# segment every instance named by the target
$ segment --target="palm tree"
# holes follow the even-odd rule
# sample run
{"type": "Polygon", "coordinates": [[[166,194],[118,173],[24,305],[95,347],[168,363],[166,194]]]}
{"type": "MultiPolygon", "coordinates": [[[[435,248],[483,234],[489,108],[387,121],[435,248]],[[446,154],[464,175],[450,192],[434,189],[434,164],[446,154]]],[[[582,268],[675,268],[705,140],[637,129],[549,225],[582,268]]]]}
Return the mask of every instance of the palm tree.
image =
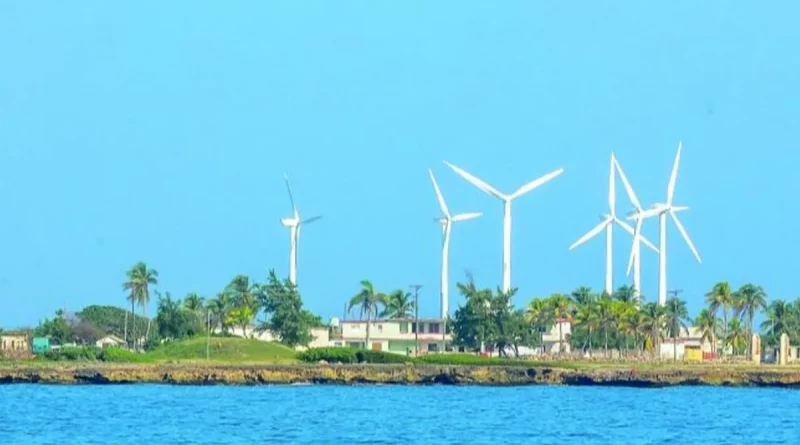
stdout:
{"type": "Polygon", "coordinates": [[[635,298],[635,288],[629,284],[621,286],[613,293],[612,298],[617,301],[634,304],[636,303],[635,298]]]}
{"type": "Polygon", "coordinates": [[[745,336],[746,338],[746,333],[742,326],[740,321],[737,317],[731,320],[726,339],[726,343],[731,346],[733,353],[735,354],[743,349],[746,345],[745,336]]]}
{"type": "MultiPolygon", "coordinates": [[[[709,308],[712,314],[716,316],[717,313],[721,307],[723,311],[723,328],[727,330],[728,324],[728,311],[733,305],[734,301],[734,297],[731,291],[731,288],[728,282],[719,282],[713,286],[712,290],[706,294],[705,299],[706,303],[709,304],[709,308]]],[[[727,338],[727,332],[723,332],[723,336],[727,338]]]]}
{"type": "Polygon", "coordinates": [[[700,330],[702,336],[700,341],[708,341],[711,345],[712,354],[716,352],[716,343],[717,333],[719,329],[719,320],[708,308],[703,308],[694,321],[694,327],[700,330]]]}
{"type": "Polygon", "coordinates": [[[767,304],[767,297],[766,293],[762,287],[751,284],[745,284],[735,293],[736,305],[736,313],[738,317],[743,318],[746,322],[746,329],[747,335],[746,339],[747,347],[746,355],[748,359],[751,358],[751,347],[753,331],[753,322],[757,313],[766,308],[767,304]]]}
{"type": "Polygon", "coordinates": [[[796,321],[794,311],[792,305],[780,299],[776,299],[769,304],[766,311],[767,319],[761,325],[761,329],[769,333],[773,342],[779,342],[781,334],[785,333],[789,334],[796,321]]]}
{"type": "Polygon", "coordinates": [[[583,305],[592,302],[596,300],[596,296],[592,292],[590,287],[585,286],[581,286],[573,291],[571,294],[571,297],[577,307],[578,306],[583,305]]]}
{"type": "Polygon", "coordinates": [[[559,331],[559,354],[564,354],[564,341],[562,323],[565,320],[572,322],[574,318],[573,312],[574,310],[574,303],[571,298],[563,294],[555,294],[550,297],[551,310],[556,323],[558,323],[559,331]]]}
{"type": "Polygon", "coordinates": [[[400,290],[396,290],[387,297],[385,308],[381,313],[381,317],[396,319],[408,319],[412,317],[415,309],[415,304],[410,293],[400,290]]]}
{"type": "Polygon", "coordinates": [[[233,307],[228,311],[229,324],[234,324],[238,326],[242,326],[242,333],[243,337],[247,338],[247,328],[258,311],[257,295],[261,292],[261,286],[256,283],[251,284],[248,276],[244,275],[238,275],[229,283],[224,292],[230,296],[231,302],[233,307]]]}
{"type": "Polygon", "coordinates": [[[227,333],[228,323],[227,324],[228,313],[233,304],[231,298],[226,292],[221,292],[217,294],[216,298],[212,299],[208,302],[208,306],[214,316],[215,321],[214,326],[219,325],[219,326],[223,333],[227,333]]]}
{"type": "Polygon", "coordinates": [[[199,313],[204,307],[204,302],[203,298],[196,293],[189,293],[185,298],[183,302],[184,307],[193,313],[199,313]]]}
{"type": "MultiPolygon", "coordinates": [[[[638,356],[639,346],[639,338],[646,334],[644,319],[640,311],[639,311],[634,308],[634,310],[628,310],[623,318],[618,325],[621,332],[633,337],[634,343],[633,347],[638,356]]],[[[627,347],[627,338],[626,340],[626,349],[627,347]]]]}
{"type": "MultiPolygon", "coordinates": [[[[147,309],[150,299],[150,285],[154,286],[158,284],[158,271],[148,268],[144,262],[137,262],[126,274],[128,279],[123,285],[123,289],[130,291],[129,297],[134,303],[138,303],[143,309],[143,315],[147,319],[147,309]]],[[[149,334],[151,326],[151,322],[148,318],[147,332],[146,330],[145,339],[149,338],[149,334]]],[[[134,335],[134,344],[136,343],[136,339],[134,335]]],[[[134,318],[134,327],[135,325],[135,316],[134,318]]]]}
{"type": "Polygon", "coordinates": [[[598,302],[596,308],[596,314],[597,326],[603,331],[604,339],[604,349],[606,358],[609,358],[608,339],[609,341],[608,332],[610,329],[614,329],[615,319],[614,313],[612,311],[612,300],[605,298],[601,298],[598,302]]]}
{"type": "Polygon", "coordinates": [[[677,339],[680,335],[682,329],[686,329],[686,325],[685,321],[690,317],[686,306],[686,302],[676,297],[671,297],[666,301],[665,310],[665,320],[668,333],[672,339],[673,343],[673,360],[677,360],[677,339]]]}
{"type": "Polygon", "coordinates": [[[641,312],[643,326],[651,340],[654,355],[660,357],[660,340],[662,335],[662,331],[666,323],[666,311],[665,307],[661,306],[654,302],[650,302],[643,306],[641,312]]]}
{"type": "Polygon", "coordinates": [[[543,334],[551,329],[554,324],[553,310],[552,311],[548,300],[540,298],[534,298],[527,304],[527,308],[525,316],[527,322],[532,326],[533,330],[539,334],[538,340],[540,345],[544,348],[543,341],[543,334]]]}
{"type": "Polygon", "coordinates": [[[361,280],[362,290],[349,300],[348,311],[352,310],[354,307],[358,306],[361,317],[366,316],[367,320],[366,331],[366,348],[370,349],[370,326],[372,318],[377,318],[379,311],[379,306],[386,306],[386,295],[375,292],[373,284],[368,280],[361,280]]]}
{"type": "Polygon", "coordinates": [[[588,347],[590,357],[593,349],[593,331],[599,329],[598,316],[597,312],[598,303],[592,295],[590,298],[583,299],[583,302],[579,304],[576,303],[574,323],[576,325],[573,329],[573,333],[581,326],[586,329],[586,334],[582,348],[584,354],[588,347]]]}

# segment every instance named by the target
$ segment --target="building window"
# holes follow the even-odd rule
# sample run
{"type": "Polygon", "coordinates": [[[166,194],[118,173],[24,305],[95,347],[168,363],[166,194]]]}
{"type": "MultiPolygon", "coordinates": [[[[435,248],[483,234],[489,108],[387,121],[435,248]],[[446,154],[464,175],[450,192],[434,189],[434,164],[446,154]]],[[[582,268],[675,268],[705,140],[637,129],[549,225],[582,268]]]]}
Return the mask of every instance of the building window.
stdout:
{"type": "Polygon", "coordinates": [[[409,331],[409,326],[408,322],[401,322],[400,325],[400,333],[405,334],[407,334],[409,331]]]}
{"type": "Polygon", "coordinates": [[[440,328],[439,323],[430,323],[429,326],[429,333],[433,334],[437,334],[440,333],[440,328]]]}
{"type": "Polygon", "coordinates": [[[416,333],[417,331],[417,323],[412,323],[411,326],[411,331],[412,333],[416,333]]]}
{"type": "Polygon", "coordinates": [[[429,352],[438,352],[438,344],[436,343],[429,343],[427,346],[428,353],[429,352]]]}

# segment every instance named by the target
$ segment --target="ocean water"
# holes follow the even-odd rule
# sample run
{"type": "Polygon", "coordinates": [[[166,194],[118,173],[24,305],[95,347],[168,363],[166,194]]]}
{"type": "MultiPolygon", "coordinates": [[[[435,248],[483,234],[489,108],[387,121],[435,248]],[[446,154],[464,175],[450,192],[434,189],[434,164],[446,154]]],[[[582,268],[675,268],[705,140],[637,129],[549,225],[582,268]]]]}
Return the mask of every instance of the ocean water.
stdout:
{"type": "Polygon", "coordinates": [[[128,386],[80,386],[0,385],[0,444],[36,445],[41,444],[300,444],[628,444],[800,444],[800,390],[687,387],[659,389],[580,387],[506,387],[300,386],[249,387],[132,385],[128,386]]]}

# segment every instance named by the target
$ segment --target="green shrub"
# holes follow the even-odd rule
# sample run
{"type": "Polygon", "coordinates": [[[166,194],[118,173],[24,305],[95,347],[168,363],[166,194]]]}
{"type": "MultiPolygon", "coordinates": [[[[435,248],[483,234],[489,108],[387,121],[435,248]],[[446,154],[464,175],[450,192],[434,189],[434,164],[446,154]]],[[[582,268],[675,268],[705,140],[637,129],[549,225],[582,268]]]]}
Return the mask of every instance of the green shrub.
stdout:
{"type": "Polygon", "coordinates": [[[43,356],[46,360],[57,361],[96,361],[99,349],[93,346],[88,346],[86,347],[66,347],[56,350],[51,350],[44,353],[43,356]]]}
{"type": "Polygon", "coordinates": [[[359,363],[382,364],[405,363],[413,361],[412,358],[402,355],[388,352],[367,350],[357,350],[356,355],[357,360],[359,363]]]}
{"type": "Polygon", "coordinates": [[[415,358],[415,363],[426,364],[457,365],[497,366],[517,366],[526,364],[524,360],[506,358],[486,357],[470,354],[432,354],[415,358]]]}
{"type": "Polygon", "coordinates": [[[107,347],[101,351],[98,358],[103,362],[126,363],[134,363],[147,361],[145,357],[140,354],[118,347],[107,347]]]}
{"type": "Polygon", "coordinates": [[[344,363],[358,363],[357,350],[347,347],[324,347],[322,348],[312,348],[298,354],[298,359],[304,362],[315,363],[323,360],[329,363],[335,363],[339,362],[344,363]]]}

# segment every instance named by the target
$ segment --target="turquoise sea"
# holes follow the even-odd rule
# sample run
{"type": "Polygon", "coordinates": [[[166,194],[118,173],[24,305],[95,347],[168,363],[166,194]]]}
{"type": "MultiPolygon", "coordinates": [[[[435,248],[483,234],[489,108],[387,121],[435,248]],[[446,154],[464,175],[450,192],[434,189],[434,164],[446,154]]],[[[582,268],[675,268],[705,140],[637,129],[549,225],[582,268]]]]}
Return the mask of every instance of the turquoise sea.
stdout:
{"type": "Polygon", "coordinates": [[[122,386],[80,386],[0,385],[0,445],[76,444],[314,444],[576,444],[800,444],[800,390],[687,387],[662,389],[579,387],[523,387],[489,388],[482,387],[326,386],[222,387],[138,385],[122,386]]]}

